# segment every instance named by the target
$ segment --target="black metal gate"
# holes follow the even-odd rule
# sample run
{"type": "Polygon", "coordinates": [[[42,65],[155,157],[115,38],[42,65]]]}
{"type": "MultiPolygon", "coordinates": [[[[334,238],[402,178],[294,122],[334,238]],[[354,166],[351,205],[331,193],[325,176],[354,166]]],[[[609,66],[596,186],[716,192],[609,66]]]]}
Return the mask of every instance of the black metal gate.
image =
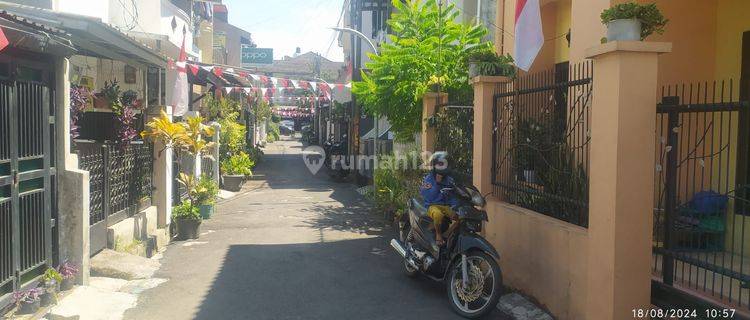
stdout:
{"type": "Polygon", "coordinates": [[[125,145],[76,140],[76,146],[78,150],[80,168],[89,171],[90,208],[90,252],[92,256],[107,247],[113,247],[116,243],[111,243],[107,235],[107,228],[135,214],[151,204],[153,164],[153,145],[139,141],[133,141],[125,145]]]}
{"type": "Polygon", "coordinates": [[[748,139],[750,102],[734,100],[734,84],[730,81],[666,87],[662,91],[662,102],[657,106],[656,157],[653,256],[653,273],[658,278],[654,282],[653,298],[656,304],[705,306],[720,305],[736,308],[738,312],[746,314],[750,311],[750,229],[750,201],[748,139]]]}
{"type": "Polygon", "coordinates": [[[53,263],[53,223],[55,194],[54,147],[53,143],[54,121],[54,93],[51,85],[53,77],[50,65],[40,61],[29,62],[14,56],[0,57],[0,306],[8,301],[10,293],[28,286],[53,263]]]}
{"type": "Polygon", "coordinates": [[[435,115],[428,120],[428,125],[435,127],[435,151],[446,151],[451,157],[454,173],[469,181],[473,170],[473,126],[474,112],[472,102],[450,102],[436,105],[435,115]]]}

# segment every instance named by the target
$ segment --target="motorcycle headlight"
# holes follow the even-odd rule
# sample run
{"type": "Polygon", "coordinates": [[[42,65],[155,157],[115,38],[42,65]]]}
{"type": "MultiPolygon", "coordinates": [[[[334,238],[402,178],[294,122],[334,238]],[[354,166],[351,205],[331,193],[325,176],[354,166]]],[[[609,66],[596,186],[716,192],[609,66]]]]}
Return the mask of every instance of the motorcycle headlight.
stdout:
{"type": "Polygon", "coordinates": [[[467,188],[467,192],[468,191],[471,198],[472,203],[477,206],[481,207],[485,207],[486,202],[483,196],[477,191],[471,188],[467,188]]]}

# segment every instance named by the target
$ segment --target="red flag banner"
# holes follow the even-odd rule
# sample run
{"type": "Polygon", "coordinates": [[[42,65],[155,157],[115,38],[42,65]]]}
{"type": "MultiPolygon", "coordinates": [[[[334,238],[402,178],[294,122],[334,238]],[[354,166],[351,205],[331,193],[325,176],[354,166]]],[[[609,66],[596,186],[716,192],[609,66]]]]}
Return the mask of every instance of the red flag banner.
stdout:
{"type": "Polygon", "coordinates": [[[9,45],[9,41],[6,36],[2,28],[0,28],[0,50],[2,50],[8,46],[9,45]]]}

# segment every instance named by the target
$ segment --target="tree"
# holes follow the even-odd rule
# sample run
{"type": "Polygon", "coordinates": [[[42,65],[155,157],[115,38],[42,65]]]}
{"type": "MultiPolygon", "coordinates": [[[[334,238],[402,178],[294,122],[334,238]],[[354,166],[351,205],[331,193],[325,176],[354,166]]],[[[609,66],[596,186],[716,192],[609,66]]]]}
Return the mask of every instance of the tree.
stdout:
{"type": "Polygon", "coordinates": [[[468,25],[454,22],[459,14],[453,3],[440,8],[435,0],[393,0],[394,12],[387,23],[391,28],[390,43],[383,44],[379,55],[370,54],[371,61],[366,66],[370,73],[362,73],[363,80],[353,83],[353,92],[363,104],[365,111],[371,114],[387,116],[397,139],[404,140],[412,139],[413,135],[421,130],[422,107],[421,102],[422,97],[428,90],[431,80],[439,79],[443,88],[453,99],[462,100],[471,99],[473,93],[468,81],[468,68],[466,64],[466,58],[469,54],[478,50],[489,50],[492,44],[482,41],[487,32],[482,25],[468,25]]]}

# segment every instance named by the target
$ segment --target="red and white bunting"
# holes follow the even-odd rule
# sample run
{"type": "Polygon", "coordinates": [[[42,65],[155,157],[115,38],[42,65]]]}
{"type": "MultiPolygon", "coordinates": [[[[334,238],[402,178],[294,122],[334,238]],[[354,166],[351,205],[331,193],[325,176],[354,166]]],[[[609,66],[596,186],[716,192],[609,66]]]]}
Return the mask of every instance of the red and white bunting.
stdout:
{"type": "Polygon", "coordinates": [[[9,41],[6,36],[2,28],[0,28],[0,50],[2,50],[8,46],[9,45],[9,41]]]}
{"type": "Polygon", "coordinates": [[[191,64],[187,64],[188,67],[191,72],[194,76],[197,76],[199,69],[197,65],[191,64]]]}

